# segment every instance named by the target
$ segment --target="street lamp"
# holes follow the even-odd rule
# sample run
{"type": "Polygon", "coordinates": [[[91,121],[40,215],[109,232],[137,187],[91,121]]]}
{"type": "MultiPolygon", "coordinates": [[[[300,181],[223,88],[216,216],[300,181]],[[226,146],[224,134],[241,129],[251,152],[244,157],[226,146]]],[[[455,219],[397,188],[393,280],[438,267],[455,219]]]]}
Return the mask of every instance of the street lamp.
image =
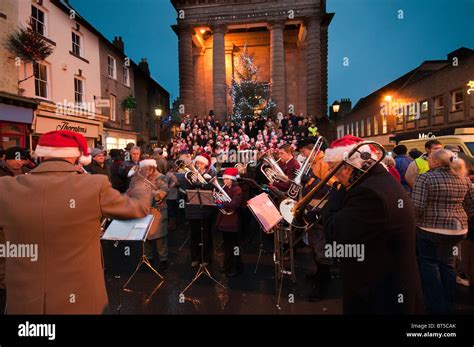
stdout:
{"type": "Polygon", "coordinates": [[[161,126],[162,114],[163,110],[162,110],[161,106],[159,106],[155,108],[155,114],[157,118],[157,146],[159,146],[161,141],[161,126]]]}
{"type": "Polygon", "coordinates": [[[336,115],[339,112],[340,108],[340,104],[335,102],[332,106],[333,111],[336,115]]]}

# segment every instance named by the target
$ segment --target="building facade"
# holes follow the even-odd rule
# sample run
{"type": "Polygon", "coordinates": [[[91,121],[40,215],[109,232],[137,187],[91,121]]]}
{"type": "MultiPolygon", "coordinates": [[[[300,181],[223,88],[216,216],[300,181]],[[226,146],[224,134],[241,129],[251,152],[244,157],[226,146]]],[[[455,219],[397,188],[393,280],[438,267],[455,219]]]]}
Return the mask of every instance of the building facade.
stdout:
{"type": "MultiPolygon", "coordinates": [[[[32,98],[23,97],[19,95],[18,70],[19,72],[18,60],[12,53],[2,47],[0,50],[0,109],[0,149],[6,149],[16,146],[26,147],[29,139],[28,136],[31,131],[34,111],[37,106],[37,102],[32,98]]],[[[0,41],[3,45],[9,36],[17,27],[19,19],[19,3],[15,0],[5,0],[0,3],[0,41]]]]}
{"type": "Polygon", "coordinates": [[[137,134],[133,129],[134,125],[132,119],[133,107],[127,107],[126,101],[130,100],[132,103],[135,98],[134,85],[134,73],[131,60],[125,53],[124,44],[121,37],[115,37],[112,43],[104,38],[99,38],[100,74],[101,98],[108,101],[108,107],[104,107],[102,111],[108,118],[104,125],[104,145],[106,149],[110,149],[125,148],[128,143],[137,143],[137,134]]]}
{"type": "Polygon", "coordinates": [[[453,134],[456,128],[474,127],[474,90],[470,91],[474,78],[474,50],[463,47],[448,54],[446,60],[434,60],[426,61],[416,68],[369,95],[359,100],[352,110],[336,123],[339,130],[343,129],[343,132],[338,131],[338,137],[349,134],[376,141],[389,148],[393,147],[398,142],[403,140],[453,134]]]}
{"type": "Polygon", "coordinates": [[[151,76],[147,60],[144,57],[139,64],[133,64],[136,97],[137,103],[137,107],[133,112],[133,121],[134,129],[139,135],[138,144],[144,148],[146,143],[154,146],[158,145],[164,137],[162,125],[170,114],[170,94],[157,82],[151,76]],[[157,117],[156,110],[161,110],[161,115],[157,117]]]}
{"type": "Polygon", "coordinates": [[[327,50],[328,28],[334,14],[326,12],[326,0],[303,0],[299,1],[277,0],[245,0],[239,1],[217,0],[212,2],[199,0],[171,0],[177,11],[177,24],[172,27],[178,36],[180,96],[183,113],[206,116],[211,109],[221,121],[232,112],[232,103],[227,89],[233,76],[235,63],[245,47],[252,56],[260,71],[260,81],[270,83],[271,97],[276,102],[277,112],[286,113],[290,112],[308,114],[315,118],[326,117],[327,103],[327,50]]]}
{"type": "Polygon", "coordinates": [[[95,98],[101,94],[100,86],[99,42],[95,33],[87,27],[82,19],[77,15],[72,16],[71,8],[61,1],[42,1],[18,0],[19,19],[17,23],[19,27],[32,20],[33,28],[40,34],[54,47],[53,53],[42,62],[22,62],[18,70],[19,91],[22,96],[33,98],[38,102],[32,128],[32,145],[33,149],[40,135],[53,130],[71,130],[83,134],[87,139],[89,147],[94,147],[100,139],[103,123],[106,119],[95,106],[95,98]]]}
{"type": "Polygon", "coordinates": [[[159,105],[163,108],[163,115],[167,117],[169,110],[169,93],[148,75],[146,79],[145,94],[158,95],[158,97],[146,98],[147,105],[139,105],[135,95],[135,72],[138,66],[125,54],[123,40],[118,36],[112,43],[88,22],[65,0],[3,0],[0,4],[0,38],[3,44],[13,32],[31,23],[33,30],[52,46],[53,52],[43,61],[23,61],[8,49],[0,49],[0,127],[1,149],[17,145],[34,149],[41,134],[54,130],[70,130],[83,134],[87,139],[89,147],[103,146],[108,149],[123,148],[130,142],[150,142],[150,136],[147,132],[154,127],[142,126],[156,117],[144,114],[141,110],[159,105]]]}

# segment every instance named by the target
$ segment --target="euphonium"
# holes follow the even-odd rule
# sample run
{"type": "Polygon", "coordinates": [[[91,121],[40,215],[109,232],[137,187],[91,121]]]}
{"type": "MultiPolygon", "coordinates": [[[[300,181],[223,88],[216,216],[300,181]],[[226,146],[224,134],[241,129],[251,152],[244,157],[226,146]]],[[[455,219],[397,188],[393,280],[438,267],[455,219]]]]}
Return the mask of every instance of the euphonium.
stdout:
{"type": "Polygon", "coordinates": [[[267,152],[263,160],[263,163],[260,168],[262,173],[266,176],[270,183],[277,181],[287,182],[289,179],[278,164],[279,160],[275,160],[270,152],[267,152]]]}
{"type": "Polygon", "coordinates": [[[193,164],[187,165],[183,162],[179,167],[179,169],[184,171],[186,180],[191,184],[199,183],[203,184],[207,184],[208,183],[206,180],[199,172],[194,166],[193,164]],[[193,174],[196,178],[194,179],[192,178],[193,174]]]}
{"type": "MultiPolygon", "coordinates": [[[[291,199],[286,199],[280,203],[280,211],[283,217],[288,223],[293,224],[295,219],[299,219],[316,194],[317,194],[327,185],[330,180],[338,171],[343,165],[351,165],[354,169],[350,183],[346,188],[347,191],[373,168],[377,164],[381,162],[385,156],[385,149],[379,143],[372,141],[365,141],[356,145],[338,165],[331,170],[326,177],[325,177],[301,199],[297,202],[291,199]],[[367,145],[375,147],[380,151],[380,156],[377,160],[373,159],[370,152],[360,150],[361,147],[367,146],[367,145]],[[360,168],[353,165],[349,162],[351,157],[357,153],[359,153],[360,157],[365,161],[363,166],[360,168]]],[[[317,209],[324,200],[322,200],[312,209],[317,209]]]]}
{"type": "MultiPolygon", "coordinates": [[[[224,188],[218,183],[218,179],[215,175],[209,182],[215,186],[216,190],[214,190],[213,195],[216,200],[218,203],[231,202],[232,200],[229,195],[225,192],[224,188]]],[[[227,211],[224,209],[220,209],[221,213],[225,214],[226,215],[230,215],[234,213],[233,211],[227,211]]]]}

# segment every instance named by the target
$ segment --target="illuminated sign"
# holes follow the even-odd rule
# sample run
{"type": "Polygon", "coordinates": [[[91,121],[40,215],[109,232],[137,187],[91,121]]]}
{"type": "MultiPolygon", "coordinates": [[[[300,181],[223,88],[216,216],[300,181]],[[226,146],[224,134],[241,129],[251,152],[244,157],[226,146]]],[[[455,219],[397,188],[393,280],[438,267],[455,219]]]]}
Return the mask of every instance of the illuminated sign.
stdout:
{"type": "Polygon", "coordinates": [[[472,90],[473,92],[474,90],[474,81],[469,81],[469,83],[467,85],[469,88],[467,92],[467,94],[469,94],[470,95],[472,90]]]}

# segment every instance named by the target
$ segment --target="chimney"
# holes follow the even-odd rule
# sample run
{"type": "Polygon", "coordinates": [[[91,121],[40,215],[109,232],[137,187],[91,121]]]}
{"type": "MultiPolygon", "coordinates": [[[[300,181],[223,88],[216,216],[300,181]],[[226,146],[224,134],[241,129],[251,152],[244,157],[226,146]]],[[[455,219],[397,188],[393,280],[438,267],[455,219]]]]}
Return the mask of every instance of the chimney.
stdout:
{"type": "Polygon", "coordinates": [[[124,43],[121,36],[115,36],[113,42],[112,42],[114,46],[120,50],[122,52],[124,52],[124,43]]]}
{"type": "Polygon", "coordinates": [[[150,76],[150,72],[147,60],[146,58],[142,58],[139,64],[138,63],[139,68],[149,76],[150,76]]]}

